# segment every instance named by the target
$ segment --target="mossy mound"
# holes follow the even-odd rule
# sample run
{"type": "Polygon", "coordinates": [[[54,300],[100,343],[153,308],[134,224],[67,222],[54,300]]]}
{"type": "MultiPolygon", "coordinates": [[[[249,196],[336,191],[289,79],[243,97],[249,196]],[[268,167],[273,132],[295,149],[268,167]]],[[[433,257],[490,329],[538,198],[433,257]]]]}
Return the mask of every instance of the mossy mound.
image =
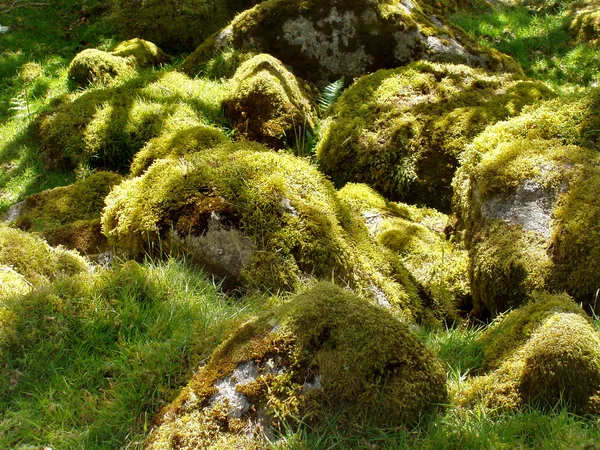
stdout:
{"type": "Polygon", "coordinates": [[[450,322],[457,319],[458,310],[470,309],[470,299],[468,279],[468,254],[462,246],[445,238],[444,231],[448,221],[448,216],[430,208],[420,208],[400,203],[389,202],[367,185],[348,183],[339,193],[340,200],[353,212],[354,216],[363,219],[372,238],[380,245],[398,255],[416,283],[428,309],[440,320],[450,322]]]}
{"type": "Polygon", "coordinates": [[[1,302],[3,300],[16,295],[22,295],[27,293],[32,289],[32,285],[27,280],[24,276],[20,274],[10,267],[5,265],[0,265],[0,316],[2,315],[1,311],[2,307],[1,302]]]}
{"type": "Polygon", "coordinates": [[[358,290],[363,291],[413,318],[423,318],[424,310],[410,276],[396,255],[373,244],[364,222],[356,220],[351,211],[340,202],[331,183],[305,160],[283,153],[276,153],[257,143],[242,142],[221,146],[174,160],[157,160],[142,176],[131,179],[114,188],[107,198],[102,220],[104,232],[114,244],[135,254],[143,254],[153,245],[172,252],[183,251],[188,259],[235,284],[251,288],[279,290],[294,290],[300,286],[301,280],[312,277],[337,280],[358,290]]]}
{"type": "Polygon", "coordinates": [[[552,91],[540,82],[523,81],[513,75],[498,75],[460,65],[419,62],[399,69],[382,70],[362,78],[344,92],[330,110],[327,120],[321,128],[320,140],[317,146],[317,157],[321,168],[339,186],[351,181],[367,183],[389,198],[433,207],[446,212],[450,210],[452,191],[451,183],[463,148],[488,125],[518,114],[524,106],[554,95],[552,91]]]}
{"type": "Polygon", "coordinates": [[[133,59],[138,68],[158,67],[164,64],[169,64],[173,59],[152,42],[137,38],[129,40],[125,41],[118,44],[111,52],[111,54],[120,57],[133,59]]]}
{"type": "Polygon", "coordinates": [[[600,189],[598,146],[600,134],[598,122],[600,104],[598,91],[589,91],[586,96],[551,101],[516,118],[490,127],[476,139],[465,154],[465,161],[455,180],[457,213],[471,257],[470,269],[471,287],[476,312],[495,314],[517,306],[535,290],[565,291],[584,304],[593,303],[596,290],[600,284],[600,267],[596,257],[600,248],[600,237],[597,224],[600,219],[600,201],[595,193],[600,189]]]}
{"type": "Polygon", "coordinates": [[[0,265],[10,267],[20,275],[24,277],[27,282],[35,286],[39,286],[59,277],[72,275],[87,269],[88,265],[84,259],[76,253],[60,248],[52,248],[43,240],[28,233],[5,225],[0,223],[0,265]]]}
{"type": "Polygon", "coordinates": [[[528,340],[506,361],[495,371],[488,375],[472,379],[460,396],[463,404],[481,403],[490,411],[503,412],[513,411],[528,406],[545,410],[565,406],[573,413],[600,413],[600,338],[587,319],[578,313],[558,312],[548,316],[533,332],[528,340]]]}
{"type": "Polygon", "coordinates": [[[60,245],[86,253],[100,253],[107,248],[106,238],[101,234],[100,214],[104,204],[104,199],[108,194],[113,186],[121,182],[122,176],[109,172],[99,172],[69,186],[55,188],[27,197],[18,207],[13,219],[14,226],[27,231],[38,233],[48,241],[52,246],[60,245]]]}
{"type": "MultiPolygon", "coordinates": [[[[175,402],[164,410],[159,426],[150,434],[146,449],[164,449],[188,447],[209,448],[212,442],[262,430],[267,432],[276,424],[274,417],[292,420],[313,409],[312,421],[329,420],[334,415],[349,428],[366,423],[388,427],[414,424],[424,415],[440,408],[447,398],[446,377],[440,361],[419,340],[407,325],[393,318],[389,313],[330,283],[321,283],[272,312],[266,313],[240,327],[214,353],[209,363],[199,371],[175,402]]],[[[242,446],[236,448],[257,448],[242,446]]]]}
{"type": "Polygon", "coordinates": [[[82,165],[125,173],[129,171],[133,156],[151,139],[164,133],[170,133],[204,124],[208,125],[222,122],[223,118],[220,103],[227,90],[222,83],[204,80],[193,80],[179,72],[147,72],[109,86],[70,95],[59,105],[44,112],[37,120],[37,136],[41,148],[40,157],[48,169],[72,169],[82,165]]]}
{"type": "Polygon", "coordinates": [[[135,156],[131,166],[131,176],[138,176],[148,169],[154,161],[158,159],[175,158],[181,157],[229,142],[229,138],[220,130],[216,128],[201,125],[196,127],[186,129],[170,134],[164,134],[150,140],[135,156]]]}
{"type": "Polygon", "coordinates": [[[510,355],[517,350],[529,340],[535,330],[551,316],[557,313],[566,313],[577,314],[582,317],[588,318],[583,310],[572,298],[565,294],[552,294],[545,292],[534,292],[529,302],[503,316],[498,317],[495,321],[478,339],[478,343],[483,349],[483,357],[481,369],[486,371],[498,369],[503,362],[509,359],[510,355]]]}
{"type": "Polygon", "coordinates": [[[349,80],[355,77],[381,69],[402,66],[416,60],[461,63],[493,70],[522,72],[521,68],[511,58],[492,50],[484,49],[462,31],[445,22],[444,18],[435,16],[437,10],[427,3],[420,0],[412,0],[408,2],[373,2],[362,0],[340,3],[334,0],[311,0],[300,2],[293,0],[267,0],[240,14],[225,28],[202,44],[185,60],[184,69],[187,73],[196,74],[205,63],[224,48],[255,51],[271,54],[292,68],[295,75],[322,87],[344,76],[349,80]]]}
{"type": "Polygon", "coordinates": [[[202,43],[205,39],[225,25],[233,18],[235,14],[251,6],[255,2],[242,0],[147,0],[141,3],[135,0],[110,0],[110,18],[117,27],[122,35],[132,38],[140,38],[147,39],[170,51],[178,52],[192,50],[202,43]]]}
{"type": "Polygon", "coordinates": [[[68,72],[68,77],[80,86],[86,86],[91,83],[108,83],[118,78],[128,74],[132,74],[135,70],[135,64],[133,60],[112,54],[101,50],[93,49],[86,49],[76,55],[69,65],[68,72]]]}
{"type": "Polygon", "coordinates": [[[266,144],[272,148],[283,148],[286,144],[291,144],[294,138],[303,137],[307,130],[313,130],[314,120],[311,110],[311,103],[306,92],[300,85],[294,75],[287,70],[280,61],[270,55],[262,54],[254,57],[242,64],[231,81],[232,87],[230,94],[222,103],[231,121],[237,137],[266,144]]]}
{"type": "Polygon", "coordinates": [[[577,1],[570,7],[569,14],[571,21],[569,30],[576,40],[584,42],[588,42],[593,45],[600,45],[600,5],[594,0],[577,1]]]}

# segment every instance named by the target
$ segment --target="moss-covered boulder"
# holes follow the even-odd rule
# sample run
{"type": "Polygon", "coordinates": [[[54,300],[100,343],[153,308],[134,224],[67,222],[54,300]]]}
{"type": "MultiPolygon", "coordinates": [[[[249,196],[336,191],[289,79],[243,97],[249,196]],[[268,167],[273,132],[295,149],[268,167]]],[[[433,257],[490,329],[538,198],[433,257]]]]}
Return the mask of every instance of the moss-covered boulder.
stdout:
{"type": "Polygon", "coordinates": [[[420,341],[407,325],[393,318],[389,313],[330,283],[322,283],[271,312],[263,314],[239,328],[214,353],[209,363],[197,373],[175,402],[164,410],[159,425],[151,434],[147,442],[147,449],[204,448],[223,442],[240,442],[235,448],[260,448],[261,432],[269,432],[277,423],[274,419],[292,420],[313,409],[312,421],[327,420],[336,415],[341,423],[350,427],[366,423],[388,427],[414,424],[425,414],[438,410],[447,399],[445,372],[439,360],[420,341]],[[250,434],[255,440],[244,443],[250,434]]]}
{"type": "Polygon", "coordinates": [[[565,312],[557,312],[547,316],[530,335],[529,339],[491,374],[471,379],[460,396],[460,400],[464,405],[477,403],[481,404],[490,411],[500,412],[515,411],[526,406],[543,409],[552,409],[565,406],[574,413],[600,413],[600,337],[586,318],[579,313],[565,312]]]}
{"type": "Polygon", "coordinates": [[[39,286],[59,277],[72,275],[88,268],[87,262],[76,253],[62,248],[52,248],[42,239],[25,232],[0,223],[0,266],[7,266],[11,268],[32,285],[39,286]]]}
{"type": "Polygon", "coordinates": [[[2,316],[1,308],[2,309],[1,301],[3,300],[16,295],[23,295],[29,292],[32,288],[32,284],[28,282],[26,278],[7,265],[0,265],[0,316],[2,316]]]}
{"type": "Polygon", "coordinates": [[[367,185],[348,183],[337,195],[358,220],[363,220],[371,236],[375,242],[399,256],[414,280],[427,307],[438,320],[449,322],[456,320],[459,311],[469,312],[471,305],[468,280],[468,254],[461,244],[448,240],[444,234],[448,221],[448,216],[430,208],[421,208],[400,203],[389,202],[367,185]]]}
{"type": "Polygon", "coordinates": [[[237,137],[263,143],[273,148],[282,148],[286,143],[292,144],[293,140],[305,136],[306,130],[312,130],[315,125],[308,94],[295,77],[276,58],[262,53],[241,64],[231,81],[233,87],[228,97],[224,99],[223,106],[231,121],[237,137]]]}
{"type": "Polygon", "coordinates": [[[135,156],[132,163],[130,172],[132,176],[138,176],[148,169],[155,160],[169,158],[174,159],[198,152],[229,142],[229,139],[225,133],[217,128],[202,125],[167,134],[166,133],[150,140],[135,156]]]}
{"type": "Polygon", "coordinates": [[[87,86],[88,84],[97,82],[106,83],[113,81],[114,79],[134,72],[135,66],[133,60],[118,56],[112,54],[101,50],[93,49],[86,49],[76,55],[69,65],[68,72],[68,77],[80,86],[87,86]]]}
{"type": "Polygon", "coordinates": [[[143,39],[136,38],[130,40],[124,41],[118,44],[110,53],[119,57],[128,58],[133,60],[138,68],[158,67],[164,64],[169,64],[173,59],[154,43],[143,39]]]}
{"type": "Polygon", "coordinates": [[[223,122],[223,117],[220,104],[227,88],[219,82],[198,79],[194,80],[176,71],[166,72],[157,71],[151,73],[147,72],[109,86],[69,95],[60,103],[41,114],[36,123],[37,138],[40,144],[40,157],[48,169],[73,169],[82,165],[125,173],[129,171],[133,156],[151,139],[165,133],[172,133],[183,129],[223,122]]]}
{"type": "Polygon", "coordinates": [[[147,39],[170,51],[178,52],[192,50],[202,43],[205,39],[225,25],[233,18],[235,14],[253,5],[255,1],[241,0],[148,0],[141,2],[134,0],[109,0],[110,12],[109,17],[116,26],[122,35],[131,38],[140,38],[147,39]]]}
{"type": "Polygon", "coordinates": [[[28,197],[21,203],[10,209],[7,215],[14,226],[27,231],[36,233],[44,237],[49,244],[54,246],[61,245],[71,249],[76,249],[83,253],[92,254],[103,252],[109,247],[106,238],[101,232],[100,214],[104,204],[104,199],[108,194],[113,186],[121,182],[122,176],[108,172],[99,172],[69,186],[50,189],[28,197]]]}
{"type": "Polygon", "coordinates": [[[565,291],[584,304],[593,303],[600,281],[600,266],[596,256],[600,250],[600,236],[597,224],[600,219],[600,201],[597,195],[600,185],[598,146],[600,139],[599,115],[600,95],[597,89],[579,97],[550,101],[518,117],[491,127],[475,139],[465,155],[465,161],[455,180],[457,195],[456,210],[470,255],[470,276],[475,312],[495,314],[517,306],[535,290],[565,291]]]}
{"type": "Polygon", "coordinates": [[[126,181],[114,188],[107,198],[102,220],[104,232],[112,243],[135,254],[143,254],[149,250],[148,244],[170,252],[184,252],[187,260],[200,265],[231,283],[249,288],[280,290],[293,290],[300,286],[301,280],[312,277],[337,280],[355,289],[363,291],[380,302],[414,318],[423,318],[424,310],[410,276],[396,254],[374,244],[363,221],[358,219],[339,199],[331,183],[305,160],[283,153],[276,153],[257,143],[242,142],[224,145],[177,159],[158,160],[141,176],[126,181]]]}
{"type": "Polygon", "coordinates": [[[571,20],[569,30],[576,40],[584,42],[588,42],[593,45],[600,45],[600,5],[594,0],[575,1],[568,10],[568,15],[571,20]]]}
{"type": "Polygon", "coordinates": [[[443,17],[435,17],[436,9],[426,2],[415,0],[394,2],[359,0],[341,3],[333,0],[311,0],[300,2],[293,0],[267,0],[240,14],[225,28],[202,44],[185,61],[184,70],[194,75],[199,68],[217,52],[229,47],[239,50],[249,49],[270,54],[291,67],[296,76],[314,83],[321,87],[344,76],[349,79],[384,68],[391,68],[405,65],[412,61],[424,59],[433,61],[459,63],[496,70],[522,72],[519,66],[510,58],[497,52],[481,48],[462,31],[447,23],[443,17]]]}
{"type": "Polygon", "coordinates": [[[317,146],[317,157],[321,168],[339,186],[351,181],[367,183],[389,198],[428,206],[449,212],[452,194],[451,183],[463,148],[488,125],[518,114],[526,106],[554,94],[541,82],[524,81],[513,75],[498,75],[460,65],[419,62],[399,69],[382,70],[362,78],[344,92],[330,110],[326,121],[321,128],[320,140],[317,146]]]}

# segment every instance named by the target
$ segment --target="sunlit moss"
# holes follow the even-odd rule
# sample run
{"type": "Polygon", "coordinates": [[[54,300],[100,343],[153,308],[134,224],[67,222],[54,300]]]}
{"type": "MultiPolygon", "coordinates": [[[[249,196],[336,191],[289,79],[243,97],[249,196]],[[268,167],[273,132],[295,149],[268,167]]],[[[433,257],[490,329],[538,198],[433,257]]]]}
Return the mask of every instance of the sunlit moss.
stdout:
{"type": "MultiPolygon", "coordinates": [[[[209,363],[197,373],[175,402],[165,409],[160,425],[151,434],[148,443],[149,449],[170,449],[194,445],[207,448],[213,441],[239,435],[245,424],[249,435],[256,433],[255,427],[261,425],[268,429],[279,424],[274,418],[292,420],[312,409],[311,422],[328,421],[334,415],[350,430],[365,423],[389,426],[415,423],[423,416],[440,408],[447,396],[444,371],[440,362],[418,339],[408,326],[396,320],[385,311],[329,283],[322,283],[273,311],[265,313],[239,328],[214,353],[209,363]],[[216,383],[230,376],[240,365],[249,364],[257,368],[255,376],[236,386],[235,390],[246,398],[251,406],[240,416],[234,415],[213,396],[218,390],[216,383]]],[[[254,444],[262,442],[259,434],[254,444]]]]}

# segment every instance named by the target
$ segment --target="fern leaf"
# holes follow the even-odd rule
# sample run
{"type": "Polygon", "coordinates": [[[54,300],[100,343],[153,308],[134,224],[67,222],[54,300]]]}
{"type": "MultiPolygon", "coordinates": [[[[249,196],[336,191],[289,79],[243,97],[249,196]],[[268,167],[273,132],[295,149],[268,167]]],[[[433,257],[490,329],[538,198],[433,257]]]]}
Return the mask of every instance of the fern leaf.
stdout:
{"type": "Polygon", "coordinates": [[[340,95],[344,87],[345,81],[344,76],[336,81],[326,86],[323,90],[321,94],[317,99],[317,103],[322,114],[335,102],[340,95]]]}

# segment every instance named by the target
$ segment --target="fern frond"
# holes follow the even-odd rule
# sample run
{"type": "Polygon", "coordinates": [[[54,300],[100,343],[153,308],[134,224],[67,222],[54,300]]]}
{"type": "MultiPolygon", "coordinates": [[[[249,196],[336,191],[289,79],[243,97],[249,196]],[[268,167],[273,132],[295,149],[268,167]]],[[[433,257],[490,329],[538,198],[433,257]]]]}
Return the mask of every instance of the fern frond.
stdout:
{"type": "Polygon", "coordinates": [[[335,101],[340,96],[343,89],[344,89],[345,81],[344,77],[343,77],[330,84],[326,86],[323,90],[321,94],[317,99],[317,104],[319,107],[319,112],[324,113],[335,101]]]}

